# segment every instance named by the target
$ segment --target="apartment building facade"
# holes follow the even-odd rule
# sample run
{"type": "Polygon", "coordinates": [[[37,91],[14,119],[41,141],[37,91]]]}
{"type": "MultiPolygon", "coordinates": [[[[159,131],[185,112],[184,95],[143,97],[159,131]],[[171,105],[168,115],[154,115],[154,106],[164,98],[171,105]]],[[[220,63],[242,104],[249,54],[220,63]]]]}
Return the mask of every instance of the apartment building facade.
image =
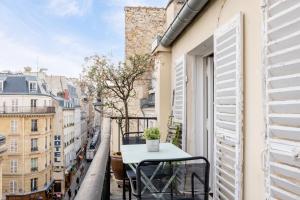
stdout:
{"type": "Polygon", "coordinates": [[[49,76],[45,75],[44,77],[45,81],[50,89],[53,96],[56,102],[55,104],[57,111],[55,117],[56,125],[54,137],[54,167],[55,191],[56,195],[61,196],[64,194],[69,187],[72,180],[73,171],[76,163],[76,153],[80,147],[81,142],[78,136],[81,134],[81,124],[80,120],[81,116],[79,101],[76,89],[71,81],[67,80],[67,78],[63,76],[49,76]],[[75,124],[75,119],[77,120],[75,124]]]}
{"type": "Polygon", "coordinates": [[[12,198],[21,199],[26,199],[32,197],[41,197],[46,198],[49,194],[53,184],[52,173],[52,148],[53,122],[55,111],[53,105],[52,98],[45,84],[41,82],[34,76],[28,76],[21,74],[1,74],[0,77],[0,111],[1,122],[0,125],[0,131],[7,139],[7,144],[8,150],[5,154],[5,159],[3,159],[2,182],[2,188],[3,194],[8,199],[12,198]]]}
{"type": "MultiPolygon", "coordinates": [[[[299,1],[245,0],[229,0],[225,1],[217,0],[187,0],[177,15],[167,15],[167,28],[158,40],[154,41],[153,53],[156,57],[157,86],[156,95],[156,111],[158,119],[158,124],[161,129],[166,129],[166,121],[173,115],[173,120],[183,124],[183,149],[193,155],[202,155],[208,158],[211,164],[211,186],[214,199],[243,199],[247,200],[258,199],[300,199],[299,187],[300,183],[300,161],[298,157],[300,148],[299,131],[299,43],[299,33],[300,5],[299,1]]],[[[167,10],[172,9],[174,1],[170,1],[166,9],[166,13],[173,13],[167,10]]]]}

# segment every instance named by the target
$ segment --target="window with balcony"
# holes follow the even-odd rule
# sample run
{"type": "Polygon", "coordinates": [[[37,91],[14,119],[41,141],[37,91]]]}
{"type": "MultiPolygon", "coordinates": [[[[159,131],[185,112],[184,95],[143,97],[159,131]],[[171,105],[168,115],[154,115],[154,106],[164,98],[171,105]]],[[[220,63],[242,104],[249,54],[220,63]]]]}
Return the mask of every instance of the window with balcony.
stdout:
{"type": "Polygon", "coordinates": [[[17,184],[16,180],[11,180],[9,183],[9,187],[10,193],[16,193],[17,191],[17,184]]]}
{"type": "Polygon", "coordinates": [[[11,173],[17,173],[18,161],[16,160],[11,160],[10,163],[10,169],[11,173]]]}
{"type": "Polygon", "coordinates": [[[16,139],[12,139],[14,140],[11,140],[10,147],[10,152],[15,153],[17,152],[17,143],[16,139]]]}
{"type": "Polygon", "coordinates": [[[31,184],[31,191],[36,191],[38,188],[38,178],[34,178],[30,180],[31,184]]]}
{"type": "Polygon", "coordinates": [[[12,104],[11,111],[14,112],[18,112],[18,99],[12,99],[12,104]]]}
{"type": "Polygon", "coordinates": [[[32,119],[31,122],[31,131],[33,132],[37,132],[38,130],[38,120],[36,119],[32,119]]]}
{"type": "Polygon", "coordinates": [[[37,107],[37,99],[31,99],[31,108],[33,108],[37,107]]]}
{"type": "Polygon", "coordinates": [[[37,83],[35,82],[30,82],[29,85],[29,91],[32,92],[36,92],[37,90],[37,83]]]}
{"type": "Polygon", "coordinates": [[[39,171],[38,170],[38,158],[31,158],[31,172],[39,171]]]}
{"type": "Polygon", "coordinates": [[[11,133],[16,133],[17,131],[17,120],[13,119],[12,121],[11,119],[10,125],[11,133]]]}
{"type": "Polygon", "coordinates": [[[31,140],[31,152],[38,151],[38,139],[36,138],[32,139],[31,140]]]}

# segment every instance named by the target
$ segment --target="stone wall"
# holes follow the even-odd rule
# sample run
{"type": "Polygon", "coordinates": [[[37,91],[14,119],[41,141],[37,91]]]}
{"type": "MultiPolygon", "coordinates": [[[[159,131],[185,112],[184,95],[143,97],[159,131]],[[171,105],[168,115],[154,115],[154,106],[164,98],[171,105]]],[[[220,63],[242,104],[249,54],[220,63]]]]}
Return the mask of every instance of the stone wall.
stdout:
{"type": "Polygon", "coordinates": [[[166,21],[165,12],[165,8],[141,7],[125,7],[125,55],[127,59],[130,55],[139,54],[151,53],[151,46],[154,39],[157,35],[161,35],[164,31],[165,19],[166,21]]]}

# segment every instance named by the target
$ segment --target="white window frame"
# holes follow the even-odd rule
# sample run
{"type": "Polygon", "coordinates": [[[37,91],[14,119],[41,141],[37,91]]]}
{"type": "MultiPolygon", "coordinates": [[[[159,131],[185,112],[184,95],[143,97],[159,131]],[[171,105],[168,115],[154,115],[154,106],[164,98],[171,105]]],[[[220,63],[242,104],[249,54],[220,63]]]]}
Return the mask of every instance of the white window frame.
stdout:
{"type": "Polygon", "coordinates": [[[31,188],[30,187],[31,191],[35,191],[38,190],[38,178],[34,178],[30,179],[30,186],[31,188]],[[36,189],[33,189],[34,188],[36,189]]]}
{"type": "Polygon", "coordinates": [[[13,153],[17,153],[18,151],[18,147],[17,140],[16,139],[12,139],[10,143],[10,152],[13,153]]]}
{"type": "Polygon", "coordinates": [[[38,159],[36,156],[35,158],[31,158],[31,169],[34,168],[38,168],[38,159]]]}
{"type": "Polygon", "coordinates": [[[37,132],[38,130],[38,119],[31,119],[31,132],[37,132]],[[34,128],[33,124],[35,124],[32,122],[36,121],[36,130],[33,130],[33,126],[34,128]]]}
{"type": "Polygon", "coordinates": [[[30,103],[31,108],[36,108],[37,106],[37,99],[32,99],[31,98],[30,103]]]}
{"type": "Polygon", "coordinates": [[[28,84],[29,90],[29,92],[37,92],[37,82],[35,81],[29,81],[29,86],[28,84]]]}
{"type": "Polygon", "coordinates": [[[38,149],[38,138],[32,138],[31,141],[31,149],[36,148],[38,149]]]}
{"type": "Polygon", "coordinates": [[[18,121],[16,119],[12,119],[10,123],[10,127],[11,133],[15,133],[13,134],[17,133],[18,121]]]}
{"type": "Polygon", "coordinates": [[[10,160],[10,172],[14,174],[17,173],[18,169],[18,160],[10,160]]]}
{"type": "Polygon", "coordinates": [[[9,189],[11,191],[9,192],[13,194],[17,192],[17,181],[15,180],[10,180],[9,185],[9,189]]]}
{"type": "Polygon", "coordinates": [[[3,92],[4,86],[4,82],[2,81],[0,81],[0,92],[3,92]]]}
{"type": "Polygon", "coordinates": [[[11,110],[13,112],[18,112],[18,99],[12,99],[12,103],[11,110]]]}

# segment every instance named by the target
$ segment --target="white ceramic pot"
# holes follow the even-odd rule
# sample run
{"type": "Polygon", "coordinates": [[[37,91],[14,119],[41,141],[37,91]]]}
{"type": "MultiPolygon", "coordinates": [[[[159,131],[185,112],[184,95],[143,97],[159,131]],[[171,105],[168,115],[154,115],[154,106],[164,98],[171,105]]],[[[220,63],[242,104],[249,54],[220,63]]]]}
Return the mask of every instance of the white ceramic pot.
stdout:
{"type": "Polygon", "coordinates": [[[147,150],[149,152],[158,152],[159,150],[159,143],[160,143],[159,139],[155,140],[146,140],[147,150]]]}

